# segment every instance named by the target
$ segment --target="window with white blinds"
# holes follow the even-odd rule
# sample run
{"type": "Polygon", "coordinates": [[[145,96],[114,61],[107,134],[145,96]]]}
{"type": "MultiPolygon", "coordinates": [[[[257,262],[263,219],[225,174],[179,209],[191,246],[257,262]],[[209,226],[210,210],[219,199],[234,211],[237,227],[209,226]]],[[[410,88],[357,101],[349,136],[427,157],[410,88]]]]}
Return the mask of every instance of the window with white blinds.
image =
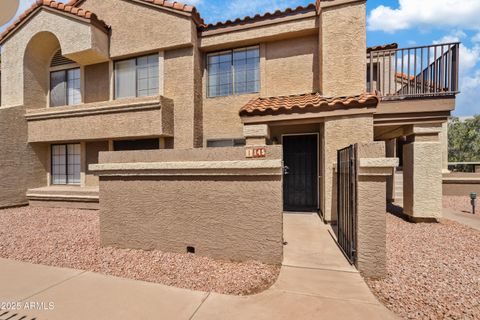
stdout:
{"type": "Polygon", "coordinates": [[[118,99],[131,97],[152,96],[159,95],[159,58],[158,54],[151,55],[125,60],[115,62],[115,98],[118,99]]]}
{"type": "Polygon", "coordinates": [[[81,157],[80,156],[80,144],[57,144],[51,146],[51,183],[55,185],[64,185],[69,184],[76,185],[80,184],[81,157]]]}

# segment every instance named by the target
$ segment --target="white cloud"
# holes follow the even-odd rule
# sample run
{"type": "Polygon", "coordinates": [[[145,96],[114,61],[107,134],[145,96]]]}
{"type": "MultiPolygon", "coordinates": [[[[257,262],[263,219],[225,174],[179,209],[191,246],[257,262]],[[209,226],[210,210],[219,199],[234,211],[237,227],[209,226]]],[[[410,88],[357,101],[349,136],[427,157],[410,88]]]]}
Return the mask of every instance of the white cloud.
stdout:
{"type": "MultiPolygon", "coordinates": [[[[460,46],[460,66],[459,83],[461,92],[457,97],[455,115],[464,116],[480,114],[480,89],[480,43],[475,43],[472,39],[472,46],[468,47],[462,43],[460,46]]],[[[466,33],[461,30],[456,30],[438,40],[432,42],[436,43],[457,42],[465,40],[467,37],[466,33]]]]}
{"type": "Polygon", "coordinates": [[[399,0],[399,8],[394,8],[382,5],[372,10],[368,18],[368,30],[373,31],[380,31],[391,32],[408,29],[415,27],[420,27],[429,28],[436,27],[440,28],[445,27],[454,27],[464,29],[480,29],[480,20],[478,17],[480,10],[480,0],[399,0]]]}
{"type": "Polygon", "coordinates": [[[478,33],[471,38],[472,42],[480,42],[480,32],[478,33]]]}
{"type": "Polygon", "coordinates": [[[462,116],[467,116],[471,115],[480,114],[480,103],[479,105],[480,97],[480,70],[476,70],[476,72],[471,76],[462,77],[460,81],[460,86],[461,94],[458,95],[456,102],[456,106],[455,115],[462,116]]]}

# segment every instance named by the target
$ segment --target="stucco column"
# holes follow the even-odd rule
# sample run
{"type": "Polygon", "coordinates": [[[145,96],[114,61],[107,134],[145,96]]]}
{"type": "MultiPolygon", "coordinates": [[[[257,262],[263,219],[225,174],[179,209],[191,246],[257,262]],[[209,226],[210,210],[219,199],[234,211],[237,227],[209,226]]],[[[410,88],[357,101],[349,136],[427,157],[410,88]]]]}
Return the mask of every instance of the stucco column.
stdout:
{"type": "Polygon", "coordinates": [[[337,222],[337,185],[335,169],[337,158],[337,151],[350,145],[357,143],[366,143],[373,142],[373,114],[366,115],[332,118],[327,118],[324,123],[323,130],[323,143],[321,155],[322,159],[323,189],[323,198],[321,202],[322,210],[324,215],[324,219],[328,222],[337,222]]]}
{"type": "Polygon", "coordinates": [[[382,278],[386,276],[386,200],[385,195],[387,183],[387,178],[393,175],[394,169],[398,164],[398,158],[384,158],[385,149],[383,141],[366,144],[357,144],[357,172],[358,176],[357,183],[357,269],[365,276],[371,278],[382,278]]]}
{"type": "Polygon", "coordinates": [[[408,143],[403,146],[403,169],[404,179],[403,183],[404,203],[404,213],[413,221],[425,221],[437,219],[441,217],[442,207],[442,147],[439,139],[439,135],[442,129],[441,125],[433,125],[425,126],[411,126],[408,131],[407,138],[408,143]]]}
{"type": "Polygon", "coordinates": [[[442,130],[440,134],[440,138],[442,149],[442,173],[448,173],[450,172],[448,168],[448,150],[449,146],[448,139],[448,122],[444,122],[442,125],[442,130]]]}
{"type": "MultiPolygon", "coordinates": [[[[387,188],[386,192],[387,202],[392,203],[395,201],[395,174],[393,174],[387,177],[387,188]]],[[[396,139],[390,139],[385,142],[385,146],[386,150],[385,154],[387,158],[396,158],[396,139]]]]}
{"type": "Polygon", "coordinates": [[[243,133],[246,140],[246,145],[248,146],[252,146],[267,145],[267,139],[269,139],[270,133],[270,131],[268,125],[264,124],[259,124],[261,125],[245,125],[243,129],[243,133]]]}

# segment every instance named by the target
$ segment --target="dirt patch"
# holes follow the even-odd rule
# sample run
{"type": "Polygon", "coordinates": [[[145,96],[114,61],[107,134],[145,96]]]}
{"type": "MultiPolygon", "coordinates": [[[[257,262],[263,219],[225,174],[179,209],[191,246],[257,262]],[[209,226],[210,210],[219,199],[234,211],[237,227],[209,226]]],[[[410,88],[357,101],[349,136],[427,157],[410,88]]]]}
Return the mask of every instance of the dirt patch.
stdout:
{"type": "Polygon", "coordinates": [[[244,295],[257,293],[271,286],[279,275],[280,267],[254,262],[239,263],[215,260],[190,254],[177,254],[154,251],[108,248],[100,248],[99,231],[99,217],[97,211],[65,209],[23,207],[0,210],[0,257],[40,264],[92,271],[122,277],[159,283],[184,288],[228,294],[244,295]]]}
{"type": "Polygon", "coordinates": [[[423,223],[417,224],[409,223],[388,213],[387,218],[387,266],[388,276],[384,279],[379,281],[367,280],[368,284],[376,296],[391,310],[402,317],[408,319],[480,319],[480,232],[448,220],[443,220],[439,223],[423,223]]]}

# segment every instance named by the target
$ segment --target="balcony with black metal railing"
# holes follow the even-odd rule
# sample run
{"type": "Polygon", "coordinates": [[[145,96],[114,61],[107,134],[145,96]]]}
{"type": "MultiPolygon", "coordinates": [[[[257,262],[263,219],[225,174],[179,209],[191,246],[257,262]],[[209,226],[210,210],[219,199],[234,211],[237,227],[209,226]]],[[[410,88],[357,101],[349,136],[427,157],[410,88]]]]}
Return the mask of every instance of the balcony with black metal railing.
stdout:
{"type": "Polygon", "coordinates": [[[459,56],[460,42],[437,44],[407,48],[392,48],[381,50],[372,50],[367,53],[367,91],[379,94],[383,100],[417,99],[435,97],[453,97],[459,93],[459,56]]]}

